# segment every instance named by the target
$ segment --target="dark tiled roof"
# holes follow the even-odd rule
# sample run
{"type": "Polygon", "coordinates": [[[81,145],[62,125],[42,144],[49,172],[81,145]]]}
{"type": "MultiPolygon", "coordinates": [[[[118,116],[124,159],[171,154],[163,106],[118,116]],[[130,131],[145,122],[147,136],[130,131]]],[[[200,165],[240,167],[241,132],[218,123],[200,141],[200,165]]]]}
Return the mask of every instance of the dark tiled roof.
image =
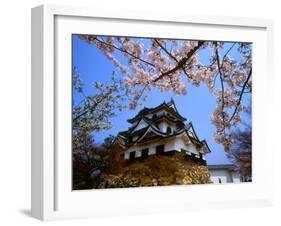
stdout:
{"type": "Polygon", "coordinates": [[[161,104],[154,108],[146,108],[146,107],[141,110],[136,116],[132,118],[127,120],[130,123],[132,123],[139,119],[143,116],[147,115],[147,114],[155,112],[165,108],[165,109],[169,111],[169,113],[173,114],[178,120],[184,121],[187,119],[183,117],[178,113],[176,107],[175,110],[171,108],[171,105],[175,103],[171,101],[172,102],[167,103],[165,102],[161,104]]]}
{"type": "Polygon", "coordinates": [[[233,164],[215,164],[213,165],[208,165],[208,168],[211,169],[231,169],[231,170],[235,169],[235,165],[233,164]]]}
{"type": "Polygon", "coordinates": [[[206,145],[206,147],[209,153],[211,152],[210,148],[209,148],[208,144],[205,139],[200,141],[200,142],[204,144],[202,145],[206,145]]]}
{"type": "Polygon", "coordinates": [[[161,115],[154,117],[150,120],[153,122],[156,122],[164,119],[171,122],[181,124],[184,126],[184,124],[181,119],[180,121],[179,119],[166,114],[161,114],[161,115]]]}

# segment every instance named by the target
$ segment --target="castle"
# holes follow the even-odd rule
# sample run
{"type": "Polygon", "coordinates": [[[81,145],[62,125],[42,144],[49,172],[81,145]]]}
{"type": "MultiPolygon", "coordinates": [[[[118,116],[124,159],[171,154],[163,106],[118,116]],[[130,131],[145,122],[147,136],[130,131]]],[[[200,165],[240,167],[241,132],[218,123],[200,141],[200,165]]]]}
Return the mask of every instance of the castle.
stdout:
{"type": "Polygon", "coordinates": [[[136,159],[142,159],[150,155],[172,155],[177,152],[185,153],[189,158],[198,161],[206,166],[205,154],[211,152],[206,141],[198,138],[191,122],[186,124],[186,118],[180,115],[176,107],[175,103],[172,98],[168,103],[164,102],[158,106],[153,108],[144,108],[134,117],[127,120],[132,126],[125,131],[119,132],[115,140],[124,150],[123,156],[125,160],[132,161],[136,159]]]}

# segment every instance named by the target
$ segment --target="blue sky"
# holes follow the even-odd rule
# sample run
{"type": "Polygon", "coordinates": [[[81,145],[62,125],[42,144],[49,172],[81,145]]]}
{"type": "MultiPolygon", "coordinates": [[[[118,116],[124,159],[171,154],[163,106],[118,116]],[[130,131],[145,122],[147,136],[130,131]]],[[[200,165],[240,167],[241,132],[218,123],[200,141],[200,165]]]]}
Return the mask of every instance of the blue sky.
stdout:
{"type": "MultiPolygon", "coordinates": [[[[188,93],[184,96],[177,96],[170,92],[161,93],[158,89],[153,89],[148,95],[148,100],[143,104],[147,107],[155,107],[164,101],[168,101],[173,98],[177,106],[179,113],[186,118],[188,122],[192,121],[195,130],[200,140],[205,138],[212,152],[206,155],[208,164],[220,164],[229,163],[222,145],[216,143],[213,139],[215,128],[212,124],[210,119],[216,104],[214,97],[210,94],[206,86],[204,85],[197,87],[188,84],[188,93]]],[[[88,44],[84,41],[80,39],[77,35],[73,35],[73,66],[75,66],[83,82],[85,94],[93,94],[95,91],[92,85],[95,81],[103,82],[107,82],[109,81],[113,71],[116,71],[116,75],[121,77],[122,76],[114,66],[112,62],[108,60],[100,50],[93,45],[88,44]]],[[[126,109],[121,112],[117,111],[117,116],[112,118],[111,117],[112,129],[107,131],[103,131],[93,134],[96,142],[101,143],[110,134],[115,135],[120,131],[126,130],[130,125],[126,120],[136,115],[137,112],[144,107],[140,106],[135,110],[126,109]]],[[[200,51],[200,58],[203,63],[208,63],[208,51],[200,51]]],[[[74,103],[76,103],[82,98],[74,92],[74,103]]],[[[237,53],[233,49],[232,57],[238,57],[237,53]]],[[[249,95],[245,97],[246,101],[249,101],[250,97],[249,95]]],[[[249,117],[244,116],[245,121],[249,120],[249,117]]]]}

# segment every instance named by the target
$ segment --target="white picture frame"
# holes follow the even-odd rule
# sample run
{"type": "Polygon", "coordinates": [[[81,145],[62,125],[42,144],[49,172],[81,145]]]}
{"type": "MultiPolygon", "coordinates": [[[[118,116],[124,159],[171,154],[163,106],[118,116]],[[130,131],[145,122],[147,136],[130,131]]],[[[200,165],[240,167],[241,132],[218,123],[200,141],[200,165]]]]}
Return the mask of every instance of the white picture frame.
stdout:
{"type": "Polygon", "coordinates": [[[110,9],[106,10],[65,6],[45,5],[32,9],[32,187],[32,193],[31,210],[32,216],[42,220],[49,220],[137,214],[182,211],[198,209],[226,208],[233,207],[247,207],[271,205],[273,201],[273,178],[268,176],[273,169],[272,163],[273,150],[269,148],[269,139],[263,134],[267,134],[267,112],[271,103],[267,101],[266,96],[270,95],[273,82],[272,62],[273,54],[273,24],[272,20],[246,18],[207,16],[175,14],[166,12],[158,13],[149,12],[117,11],[110,9]],[[178,26],[193,32],[194,38],[201,39],[221,40],[227,38],[234,41],[253,41],[254,45],[253,58],[254,89],[253,102],[253,182],[244,184],[211,185],[175,186],[149,188],[117,189],[86,191],[71,191],[70,181],[71,177],[71,165],[69,137],[71,131],[69,125],[69,108],[71,100],[69,96],[69,85],[71,81],[71,66],[69,69],[69,56],[71,59],[71,51],[68,38],[70,33],[89,32],[89,27],[100,34],[131,35],[136,34],[138,25],[142,36],[148,35],[164,35],[168,37],[180,37],[178,26]],[[119,28],[113,24],[121,25],[123,29],[119,28]],[[170,28],[167,35],[166,25],[170,28]],[[66,143],[62,144],[61,139],[65,139],[66,143]],[[261,152],[261,150],[266,150],[266,155],[261,152]],[[148,29],[141,29],[144,25],[148,29]],[[108,34],[108,28],[112,29],[108,34]],[[219,32],[214,32],[216,28],[219,32]]]}

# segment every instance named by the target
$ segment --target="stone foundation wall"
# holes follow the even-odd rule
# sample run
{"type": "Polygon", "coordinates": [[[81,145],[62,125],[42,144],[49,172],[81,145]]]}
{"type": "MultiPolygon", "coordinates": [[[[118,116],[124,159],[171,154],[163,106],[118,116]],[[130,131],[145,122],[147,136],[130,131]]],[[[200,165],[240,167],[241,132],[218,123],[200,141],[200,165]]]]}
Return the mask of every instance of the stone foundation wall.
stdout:
{"type": "Polygon", "coordinates": [[[199,162],[195,161],[191,159],[186,155],[182,153],[176,153],[172,156],[160,156],[162,155],[149,156],[146,158],[138,161],[132,162],[128,162],[124,163],[124,166],[119,169],[112,171],[105,172],[101,175],[100,180],[96,188],[110,188],[131,187],[154,186],[177,185],[199,184],[203,184],[210,183],[210,179],[208,169],[205,165],[199,162]]]}

